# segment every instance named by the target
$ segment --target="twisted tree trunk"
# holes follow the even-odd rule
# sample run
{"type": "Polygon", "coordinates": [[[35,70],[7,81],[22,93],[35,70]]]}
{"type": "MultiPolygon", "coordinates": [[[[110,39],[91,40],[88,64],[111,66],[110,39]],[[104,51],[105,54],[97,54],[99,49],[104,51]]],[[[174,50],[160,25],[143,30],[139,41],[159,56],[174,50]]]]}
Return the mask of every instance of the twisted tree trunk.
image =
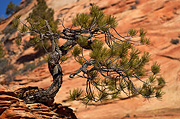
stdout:
{"type": "Polygon", "coordinates": [[[58,52],[55,51],[50,54],[50,60],[48,62],[48,67],[51,74],[53,78],[53,83],[45,90],[40,90],[36,92],[32,95],[26,97],[24,100],[26,103],[33,103],[37,102],[42,103],[47,105],[51,105],[53,103],[55,95],[56,95],[60,88],[62,83],[62,72],[61,67],[59,63],[60,56],[58,52]]]}
{"type": "MultiPolygon", "coordinates": [[[[58,34],[53,33],[47,21],[46,22],[46,28],[48,29],[47,33],[44,33],[44,34],[35,30],[33,31],[37,33],[40,35],[41,42],[42,41],[46,38],[49,38],[51,42],[52,48],[50,53],[49,54],[49,58],[48,65],[49,71],[51,74],[53,78],[53,83],[46,89],[41,89],[41,90],[37,87],[27,87],[19,89],[15,91],[17,95],[18,98],[23,99],[25,103],[33,103],[37,102],[42,103],[46,105],[50,105],[54,102],[54,98],[59,90],[62,84],[62,71],[59,61],[62,56],[67,54],[69,50],[70,50],[77,44],[76,40],[78,39],[79,33],[82,31],[77,31],[77,34],[76,32],[72,30],[64,29],[62,33],[64,35],[59,34],[58,38],[57,35],[58,34]],[[54,40],[59,38],[63,38],[68,40],[60,47],[58,45],[56,41],[54,40]],[[66,33],[67,32],[69,33],[66,33]]],[[[87,46],[83,46],[87,49],[90,49],[90,44],[91,46],[92,42],[88,42],[87,46]]]]}

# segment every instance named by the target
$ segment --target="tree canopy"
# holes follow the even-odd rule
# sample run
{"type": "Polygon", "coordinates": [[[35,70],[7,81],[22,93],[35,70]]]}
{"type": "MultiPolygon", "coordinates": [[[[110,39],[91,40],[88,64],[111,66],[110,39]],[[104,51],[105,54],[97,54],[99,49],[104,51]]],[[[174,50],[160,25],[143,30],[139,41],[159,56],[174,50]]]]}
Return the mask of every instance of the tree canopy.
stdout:
{"type": "Polygon", "coordinates": [[[14,13],[12,12],[16,12],[20,9],[19,6],[15,5],[11,0],[6,9],[6,14],[8,15],[14,13]]]}
{"type": "MultiPolygon", "coordinates": [[[[28,22],[31,23],[31,26],[36,29],[40,29],[41,32],[45,32],[43,31],[48,29],[41,29],[42,28],[45,24],[45,20],[47,20],[53,32],[56,32],[57,30],[57,25],[58,21],[56,20],[54,20],[54,10],[50,8],[49,9],[45,1],[43,0],[37,0],[38,3],[37,4],[33,10],[29,15],[27,19],[28,22]]],[[[43,49],[43,46],[47,48],[47,50],[50,46],[48,40],[49,39],[45,39],[41,42],[40,43],[36,41],[40,40],[39,39],[39,37],[37,35],[32,33],[31,36],[33,36],[30,40],[30,44],[35,44],[34,47],[35,50],[39,50],[43,49]],[[42,43],[43,42],[43,45],[42,43]]],[[[27,27],[24,27],[24,31],[26,28],[27,27]]]]}
{"type": "Polygon", "coordinates": [[[146,98],[150,98],[154,97],[159,98],[163,95],[161,89],[165,85],[165,81],[159,73],[160,71],[160,64],[154,63],[151,67],[151,71],[146,70],[145,67],[150,60],[150,56],[148,52],[141,53],[135,46],[138,45],[146,45],[150,44],[150,40],[146,36],[146,30],[140,29],[139,31],[132,29],[129,30],[126,36],[121,36],[115,28],[117,25],[116,18],[110,15],[105,15],[94,3],[90,8],[90,13],[84,13],[76,15],[72,22],[73,26],[70,28],[66,28],[62,22],[63,29],[57,32],[57,28],[53,25],[57,22],[52,22],[53,18],[51,19],[45,15],[48,12],[53,13],[53,9],[47,9],[47,5],[42,0],[38,0],[38,5],[29,16],[28,20],[28,24],[23,23],[22,29],[27,29],[21,31],[23,32],[27,31],[37,37],[35,44],[40,43],[49,55],[48,66],[50,72],[53,78],[53,82],[49,88],[45,90],[40,90],[35,93],[28,96],[19,96],[22,98],[28,103],[39,102],[43,103],[48,104],[53,100],[56,94],[59,90],[61,86],[63,77],[61,67],[59,63],[59,60],[70,51],[76,60],[81,66],[76,72],[70,74],[69,78],[73,78],[76,76],[83,77],[86,81],[86,90],[84,94],[81,89],[77,89],[70,93],[72,99],[82,99],[86,103],[109,99],[118,97],[125,98],[135,96],[139,94],[146,98]],[[47,51],[44,43],[46,40],[50,40],[51,51],[49,52],[47,51]],[[67,40],[63,45],[59,46],[57,41],[61,38],[67,40]],[[88,58],[84,56],[84,49],[90,50],[89,56],[88,58]],[[36,10],[41,8],[44,12],[39,14],[36,10]],[[42,16],[38,19],[37,15],[42,16]]]}

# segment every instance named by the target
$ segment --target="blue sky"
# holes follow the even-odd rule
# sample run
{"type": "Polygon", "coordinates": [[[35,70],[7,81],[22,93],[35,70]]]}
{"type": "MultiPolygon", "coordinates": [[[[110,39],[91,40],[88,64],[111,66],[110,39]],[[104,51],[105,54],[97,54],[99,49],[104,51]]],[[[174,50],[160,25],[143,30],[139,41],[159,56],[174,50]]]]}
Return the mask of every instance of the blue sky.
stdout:
{"type": "Polygon", "coordinates": [[[0,17],[2,17],[2,16],[6,18],[8,16],[5,14],[7,6],[10,2],[11,1],[16,5],[19,5],[21,1],[21,0],[0,0],[0,17]]]}

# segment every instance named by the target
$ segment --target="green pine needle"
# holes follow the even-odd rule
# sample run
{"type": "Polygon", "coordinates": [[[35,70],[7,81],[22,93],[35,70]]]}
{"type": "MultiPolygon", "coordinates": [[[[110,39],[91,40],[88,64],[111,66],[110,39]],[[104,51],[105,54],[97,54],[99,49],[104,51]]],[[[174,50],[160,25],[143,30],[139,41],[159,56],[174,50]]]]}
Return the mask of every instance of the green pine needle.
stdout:
{"type": "Polygon", "coordinates": [[[158,65],[156,61],[151,67],[151,71],[152,71],[154,75],[160,72],[160,66],[159,63],[158,65]]]}

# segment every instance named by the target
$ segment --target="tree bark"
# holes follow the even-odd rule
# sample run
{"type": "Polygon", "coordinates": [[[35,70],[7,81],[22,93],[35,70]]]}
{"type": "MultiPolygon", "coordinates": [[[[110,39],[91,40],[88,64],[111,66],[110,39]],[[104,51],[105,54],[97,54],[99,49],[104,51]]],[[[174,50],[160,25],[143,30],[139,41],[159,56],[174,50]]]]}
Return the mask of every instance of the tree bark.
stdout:
{"type": "MultiPolygon", "coordinates": [[[[60,56],[58,52],[56,50],[54,53],[53,51],[50,55],[49,54],[50,58],[48,62],[48,67],[51,74],[53,78],[53,83],[45,90],[39,90],[32,95],[31,95],[24,97],[23,98],[23,94],[20,98],[22,98],[25,102],[26,103],[42,103],[46,105],[51,105],[53,103],[54,99],[54,98],[59,90],[62,84],[62,71],[61,67],[59,63],[60,56]]],[[[26,89],[21,89],[25,91],[22,92],[24,92],[28,91],[35,88],[33,87],[29,87],[26,89]]]]}

